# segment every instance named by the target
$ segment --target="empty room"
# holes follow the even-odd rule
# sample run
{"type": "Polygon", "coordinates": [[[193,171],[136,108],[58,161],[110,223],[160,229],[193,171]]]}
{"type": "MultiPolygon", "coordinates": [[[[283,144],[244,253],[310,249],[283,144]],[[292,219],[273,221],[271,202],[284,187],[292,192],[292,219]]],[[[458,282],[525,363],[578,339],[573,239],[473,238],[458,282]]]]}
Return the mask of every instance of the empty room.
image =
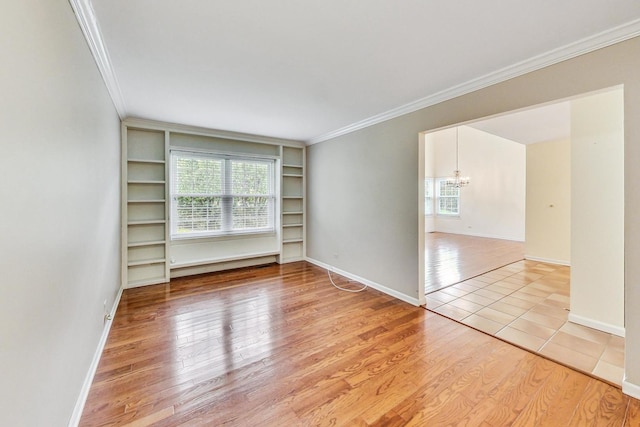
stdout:
{"type": "MultiPolygon", "coordinates": [[[[2,169],[2,296],[0,300],[0,426],[105,426],[510,425],[567,426],[640,424],[640,198],[640,120],[640,5],[637,1],[489,2],[296,1],[28,0],[6,4],[0,17],[2,169]],[[428,254],[428,232],[517,242],[522,253],[470,278],[428,254]],[[484,122],[561,103],[566,103],[571,135],[529,143],[484,122]],[[455,153],[427,136],[441,131],[456,145],[455,153]],[[470,134],[492,141],[491,150],[461,140],[470,134]],[[450,282],[430,288],[427,279],[436,270],[450,282]],[[517,203],[505,195],[516,187],[517,203]]],[[[468,252],[479,259],[493,250],[470,244],[468,252]]]]}

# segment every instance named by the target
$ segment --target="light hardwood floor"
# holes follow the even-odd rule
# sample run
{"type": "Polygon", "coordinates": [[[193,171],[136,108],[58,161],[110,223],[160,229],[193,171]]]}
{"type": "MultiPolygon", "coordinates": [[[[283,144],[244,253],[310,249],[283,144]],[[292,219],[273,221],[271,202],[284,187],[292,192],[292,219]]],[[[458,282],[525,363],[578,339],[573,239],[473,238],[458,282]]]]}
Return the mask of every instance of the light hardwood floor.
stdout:
{"type": "Polygon", "coordinates": [[[425,234],[425,293],[429,293],[520,260],[524,259],[524,246],[522,242],[445,233],[434,232],[425,234]]]}
{"type": "Polygon", "coordinates": [[[244,426],[370,425],[385,426],[416,425],[537,426],[640,425],[640,402],[623,395],[619,389],[426,310],[412,306],[371,289],[355,294],[340,291],[331,286],[325,271],[303,262],[280,266],[276,265],[172,280],[170,284],[125,290],[81,420],[81,426],[200,426],[221,425],[244,426]]]}

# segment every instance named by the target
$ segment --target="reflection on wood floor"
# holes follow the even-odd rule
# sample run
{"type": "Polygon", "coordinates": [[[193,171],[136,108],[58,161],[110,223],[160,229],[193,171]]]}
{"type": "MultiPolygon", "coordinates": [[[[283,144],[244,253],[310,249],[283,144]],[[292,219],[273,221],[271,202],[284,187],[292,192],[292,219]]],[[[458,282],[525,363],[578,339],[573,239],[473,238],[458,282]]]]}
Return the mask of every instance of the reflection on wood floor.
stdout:
{"type": "MultiPolygon", "coordinates": [[[[79,426],[145,426],[164,427],[187,426],[441,426],[445,425],[530,426],[640,425],[640,401],[628,397],[614,387],[424,309],[413,306],[370,288],[360,293],[341,292],[332,286],[325,270],[303,262],[173,279],[167,284],[124,290],[79,426]]],[[[336,283],[344,286],[347,281],[335,274],[336,283]]]]}
{"type": "Polygon", "coordinates": [[[524,259],[524,246],[522,242],[445,233],[434,232],[425,234],[425,293],[430,293],[514,262],[524,259]]]}

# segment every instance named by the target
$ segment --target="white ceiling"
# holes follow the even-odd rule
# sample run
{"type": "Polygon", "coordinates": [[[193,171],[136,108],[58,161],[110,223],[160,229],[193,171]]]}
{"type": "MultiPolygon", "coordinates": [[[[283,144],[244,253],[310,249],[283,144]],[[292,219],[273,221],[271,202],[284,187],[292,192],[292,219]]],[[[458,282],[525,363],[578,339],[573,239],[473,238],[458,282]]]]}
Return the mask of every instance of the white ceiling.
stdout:
{"type": "Polygon", "coordinates": [[[566,101],[549,105],[541,106],[488,119],[468,124],[470,127],[520,143],[527,144],[565,139],[570,138],[570,101],[566,101]]]}
{"type": "Polygon", "coordinates": [[[121,115],[304,141],[316,140],[341,129],[417,101],[442,94],[482,78],[543,56],[552,58],[561,47],[573,46],[576,53],[586,41],[594,45],[602,39],[621,39],[640,28],[640,1],[634,0],[542,0],[460,0],[456,1],[394,0],[91,0],[123,101],[121,115]]]}

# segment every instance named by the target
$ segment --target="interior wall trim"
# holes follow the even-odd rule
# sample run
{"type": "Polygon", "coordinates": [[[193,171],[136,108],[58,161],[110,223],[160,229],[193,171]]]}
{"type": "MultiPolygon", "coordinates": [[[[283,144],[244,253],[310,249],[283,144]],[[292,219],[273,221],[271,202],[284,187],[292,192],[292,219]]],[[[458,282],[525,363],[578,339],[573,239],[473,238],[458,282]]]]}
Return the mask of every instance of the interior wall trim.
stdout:
{"type": "MultiPolygon", "coordinates": [[[[457,234],[468,236],[486,238],[504,240],[515,242],[524,243],[525,239],[515,238],[513,236],[509,236],[487,233],[483,233],[469,232],[465,231],[460,233],[454,232],[457,234]]],[[[451,231],[447,231],[440,229],[436,226],[433,232],[448,233],[452,233],[451,231]]]]}
{"type": "Polygon", "coordinates": [[[132,128],[149,129],[165,131],[172,133],[176,133],[236,140],[244,142],[251,142],[274,145],[280,145],[290,147],[301,148],[305,146],[304,142],[300,141],[281,138],[270,137],[258,135],[194,126],[133,117],[128,117],[122,121],[125,126],[132,128]]]}
{"type": "Polygon", "coordinates": [[[584,326],[595,329],[615,335],[621,337],[625,338],[625,328],[619,326],[606,323],[572,313],[569,313],[568,318],[569,321],[584,326]]]}
{"type": "Polygon", "coordinates": [[[570,261],[565,260],[561,260],[541,257],[528,255],[525,252],[525,258],[526,260],[542,262],[552,264],[554,264],[566,266],[571,266],[570,261]]]}
{"type": "Polygon", "coordinates": [[[67,427],[78,427],[88,395],[103,351],[121,298],[124,288],[120,287],[109,314],[110,318],[105,320],[105,324],[103,330],[100,340],[96,349],[90,366],[84,381],[69,422],[67,427]]]}
{"type": "Polygon", "coordinates": [[[381,292],[415,306],[420,306],[422,303],[417,298],[413,298],[390,288],[340,269],[312,258],[306,257],[306,261],[317,266],[353,280],[366,285],[381,292]]]}
{"type": "Polygon", "coordinates": [[[124,99],[105,44],[93,8],[88,0],[68,0],[71,6],[84,36],[109,93],[118,115],[122,121],[126,116],[126,111],[124,99]]]}
{"type": "Polygon", "coordinates": [[[639,399],[640,399],[640,386],[636,385],[627,381],[626,376],[625,377],[622,382],[622,389],[623,393],[634,398],[639,399]]]}
{"type": "Polygon", "coordinates": [[[638,19],[552,50],[452,87],[404,105],[373,116],[308,140],[306,145],[311,145],[341,136],[385,121],[473,92],[484,88],[575,57],[630,39],[640,35],[640,19],[638,19]]]}

